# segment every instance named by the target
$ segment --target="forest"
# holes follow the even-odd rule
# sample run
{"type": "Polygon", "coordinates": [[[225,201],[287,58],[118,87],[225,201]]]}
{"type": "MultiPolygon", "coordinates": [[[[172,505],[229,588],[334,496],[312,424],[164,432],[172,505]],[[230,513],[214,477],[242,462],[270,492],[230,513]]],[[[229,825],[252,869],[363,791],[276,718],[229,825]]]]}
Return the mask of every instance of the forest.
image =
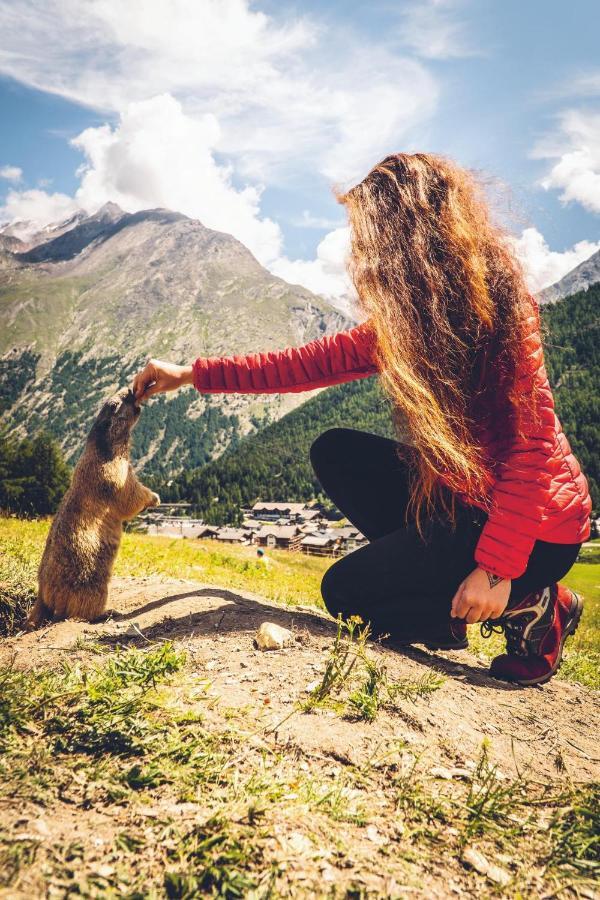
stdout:
{"type": "MultiPolygon", "coordinates": [[[[211,523],[238,522],[240,518],[239,507],[251,504],[257,500],[307,500],[319,496],[320,487],[313,475],[309,460],[309,448],[315,437],[328,428],[342,426],[357,428],[389,436],[394,435],[390,409],[375,379],[371,378],[330,388],[261,431],[244,439],[216,460],[196,470],[182,473],[168,485],[156,485],[164,499],[192,501],[198,514],[211,523]]],[[[595,511],[600,508],[600,282],[586,292],[582,292],[542,308],[547,370],[554,390],[557,411],[569,440],[589,480],[595,511]]]]}
{"type": "Polygon", "coordinates": [[[0,431],[0,510],[11,512],[23,516],[45,516],[55,513],[59,504],[70,483],[71,473],[55,440],[45,432],[40,432],[34,439],[15,440],[8,435],[6,431],[0,431]]]}

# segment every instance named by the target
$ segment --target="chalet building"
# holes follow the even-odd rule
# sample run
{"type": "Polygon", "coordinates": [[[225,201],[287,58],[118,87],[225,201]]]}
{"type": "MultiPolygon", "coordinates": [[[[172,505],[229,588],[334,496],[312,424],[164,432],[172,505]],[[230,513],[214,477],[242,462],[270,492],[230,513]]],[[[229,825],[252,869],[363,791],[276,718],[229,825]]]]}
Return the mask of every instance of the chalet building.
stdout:
{"type": "Polygon", "coordinates": [[[201,539],[214,539],[218,536],[219,528],[216,526],[204,525],[195,536],[196,538],[201,539]]]}
{"type": "Polygon", "coordinates": [[[302,538],[301,543],[301,548],[302,552],[312,555],[334,557],[341,555],[341,540],[330,534],[309,534],[302,538]]]}
{"type": "Polygon", "coordinates": [[[286,525],[266,524],[256,533],[255,542],[260,546],[296,551],[300,550],[300,544],[302,537],[300,530],[297,525],[286,525]]]}
{"type": "Polygon", "coordinates": [[[248,518],[244,518],[242,523],[242,527],[248,531],[251,531],[255,533],[259,531],[263,527],[262,523],[256,520],[248,518]]]}
{"type": "Polygon", "coordinates": [[[353,526],[344,526],[335,529],[336,534],[340,536],[342,552],[346,553],[352,552],[367,543],[367,540],[361,532],[353,526]]]}
{"type": "Polygon", "coordinates": [[[251,539],[252,535],[243,528],[235,528],[226,526],[217,530],[215,537],[217,541],[228,543],[235,543],[246,544],[251,543],[251,539]]]}
{"type": "Polygon", "coordinates": [[[259,501],[250,509],[244,511],[248,517],[257,520],[269,522],[275,522],[282,521],[288,523],[298,523],[311,520],[319,516],[319,511],[308,507],[304,503],[277,501],[279,502],[269,502],[259,501]]]}
{"type": "Polygon", "coordinates": [[[140,518],[146,528],[146,533],[150,535],[154,535],[176,537],[195,538],[201,536],[201,532],[208,527],[200,520],[183,517],[162,515],[158,516],[152,516],[148,515],[140,518]]]}

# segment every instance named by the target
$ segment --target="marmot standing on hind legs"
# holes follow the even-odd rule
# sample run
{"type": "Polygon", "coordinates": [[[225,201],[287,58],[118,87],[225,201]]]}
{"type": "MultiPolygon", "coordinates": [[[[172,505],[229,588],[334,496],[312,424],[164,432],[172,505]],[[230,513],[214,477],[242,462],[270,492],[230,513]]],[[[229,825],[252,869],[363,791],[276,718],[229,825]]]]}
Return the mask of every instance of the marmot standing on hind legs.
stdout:
{"type": "Polygon", "coordinates": [[[76,465],[71,484],[56,514],[49,533],[38,573],[38,596],[28,618],[28,626],[33,629],[47,619],[75,618],[88,621],[98,618],[105,611],[110,576],[121,539],[123,522],[134,517],[145,508],[158,505],[160,497],[139,482],[129,461],[130,437],[141,411],[131,390],[123,389],[104,404],[89,434],[84,452],[76,465]]]}

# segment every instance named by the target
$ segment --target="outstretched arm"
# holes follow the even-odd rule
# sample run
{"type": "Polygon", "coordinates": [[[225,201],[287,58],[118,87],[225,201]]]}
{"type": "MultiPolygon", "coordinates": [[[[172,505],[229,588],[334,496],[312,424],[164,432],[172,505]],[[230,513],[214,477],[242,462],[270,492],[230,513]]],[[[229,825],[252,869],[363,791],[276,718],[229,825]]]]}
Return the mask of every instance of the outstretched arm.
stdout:
{"type": "Polygon", "coordinates": [[[300,392],[366,377],[376,372],[373,356],[373,342],[372,333],[368,325],[361,325],[350,330],[316,340],[301,347],[244,356],[213,358],[199,358],[194,364],[194,384],[200,392],[240,393],[263,393],[300,392]]]}
{"type": "Polygon", "coordinates": [[[138,399],[146,398],[160,392],[172,390],[186,384],[193,384],[201,393],[276,393],[305,391],[366,377],[375,374],[377,370],[374,359],[374,336],[368,323],[337,334],[321,338],[301,347],[243,356],[198,358],[192,366],[179,366],[151,359],[144,370],[135,377],[133,387],[138,399]]]}

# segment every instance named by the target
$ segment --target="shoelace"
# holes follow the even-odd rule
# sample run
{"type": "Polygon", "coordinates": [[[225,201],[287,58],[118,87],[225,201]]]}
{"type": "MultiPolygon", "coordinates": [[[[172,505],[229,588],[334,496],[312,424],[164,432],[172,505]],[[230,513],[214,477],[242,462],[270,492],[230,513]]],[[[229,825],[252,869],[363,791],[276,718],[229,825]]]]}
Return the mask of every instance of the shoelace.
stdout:
{"type": "Polygon", "coordinates": [[[480,626],[480,631],[483,638],[487,639],[494,633],[504,633],[504,624],[502,620],[498,619],[495,620],[491,619],[483,622],[480,626]]]}
{"type": "Polygon", "coordinates": [[[480,630],[482,637],[486,639],[495,633],[505,633],[507,651],[511,655],[527,655],[528,651],[526,644],[522,636],[523,627],[519,620],[507,619],[490,619],[481,623],[480,630]]]}

